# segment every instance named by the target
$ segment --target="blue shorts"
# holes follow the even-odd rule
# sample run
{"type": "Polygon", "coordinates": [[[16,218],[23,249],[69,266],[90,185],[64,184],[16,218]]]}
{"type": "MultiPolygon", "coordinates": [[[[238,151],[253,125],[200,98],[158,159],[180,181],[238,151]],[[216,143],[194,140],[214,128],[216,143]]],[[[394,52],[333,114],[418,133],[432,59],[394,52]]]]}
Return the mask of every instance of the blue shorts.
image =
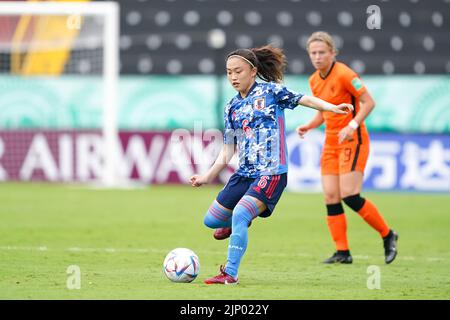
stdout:
{"type": "Polygon", "coordinates": [[[258,216],[262,217],[269,217],[273,212],[275,207],[281,196],[281,195],[287,184],[287,172],[280,175],[266,175],[256,178],[249,178],[241,176],[236,173],[230,177],[228,182],[218,195],[216,201],[226,208],[232,210],[244,195],[248,195],[256,198],[261,201],[266,205],[267,209],[258,216]]]}

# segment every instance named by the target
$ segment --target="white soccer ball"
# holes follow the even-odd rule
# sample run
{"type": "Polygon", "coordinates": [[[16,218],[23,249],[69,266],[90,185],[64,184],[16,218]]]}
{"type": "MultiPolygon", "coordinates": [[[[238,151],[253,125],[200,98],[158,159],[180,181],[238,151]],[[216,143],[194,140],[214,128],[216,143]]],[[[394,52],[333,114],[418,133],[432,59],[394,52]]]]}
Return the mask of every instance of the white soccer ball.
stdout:
{"type": "Polygon", "coordinates": [[[163,266],[163,271],[168,279],[174,282],[179,282],[186,283],[191,282],[198,276],[200,269],[199,259],[197,255],[191,250],[186,248],[176,248],[167,254],[164,261],[163,266]]]}

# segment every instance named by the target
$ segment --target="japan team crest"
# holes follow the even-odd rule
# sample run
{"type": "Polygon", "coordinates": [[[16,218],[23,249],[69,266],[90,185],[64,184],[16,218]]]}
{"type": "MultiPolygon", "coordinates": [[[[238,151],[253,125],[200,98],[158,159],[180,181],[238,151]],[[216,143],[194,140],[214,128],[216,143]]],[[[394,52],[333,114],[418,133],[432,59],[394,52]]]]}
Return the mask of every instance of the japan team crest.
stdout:
{"type": "Polygon", "coordinates": [[[265,108],[265,99],[264,97],[262,98],[258,98],[253,101],[253,105],[254,109],[259,110],[261,110],[265,108]]]}

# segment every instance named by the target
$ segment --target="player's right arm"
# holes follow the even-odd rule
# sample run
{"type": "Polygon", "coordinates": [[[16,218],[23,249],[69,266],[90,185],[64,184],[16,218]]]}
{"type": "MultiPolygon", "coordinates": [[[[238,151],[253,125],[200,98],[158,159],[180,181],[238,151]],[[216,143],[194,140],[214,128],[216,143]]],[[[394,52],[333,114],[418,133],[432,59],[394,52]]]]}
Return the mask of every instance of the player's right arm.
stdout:
{"type": "Polygon", "coordinates": [[[219,175],[221,171],[225,169],[233,156],[235,152],[236,148],[236,144],[224,144],[216,160],[210,169],[205,173],[201,175],[194,175],[190,178],[190,182],[193,187],[199,187],[204,184],[209,184],[219,175]]]}
{"type": "Polygon", "coordinates": [[[321,111],[318,111],[308,124],[299,126],[296,129],[296,131],[302,139],[304,136],[309,130],[314,129],[318,127],[323,124],[324,120],[323,116],[321,111]]]}

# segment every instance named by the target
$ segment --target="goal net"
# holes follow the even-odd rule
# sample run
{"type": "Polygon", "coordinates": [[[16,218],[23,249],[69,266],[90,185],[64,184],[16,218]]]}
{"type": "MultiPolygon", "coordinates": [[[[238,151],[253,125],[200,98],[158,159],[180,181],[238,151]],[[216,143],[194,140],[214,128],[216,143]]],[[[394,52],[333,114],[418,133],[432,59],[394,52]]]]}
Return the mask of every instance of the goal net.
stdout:
{"type": "Polygon", "coordinates": [[[118,104],[118,61],[119,9],[116,2],[13,2],[1,1],[0,6],[0,181],[94,182],[113,187],[117,182],[117,160],[118,137],[116,116],[118,104]]]}

